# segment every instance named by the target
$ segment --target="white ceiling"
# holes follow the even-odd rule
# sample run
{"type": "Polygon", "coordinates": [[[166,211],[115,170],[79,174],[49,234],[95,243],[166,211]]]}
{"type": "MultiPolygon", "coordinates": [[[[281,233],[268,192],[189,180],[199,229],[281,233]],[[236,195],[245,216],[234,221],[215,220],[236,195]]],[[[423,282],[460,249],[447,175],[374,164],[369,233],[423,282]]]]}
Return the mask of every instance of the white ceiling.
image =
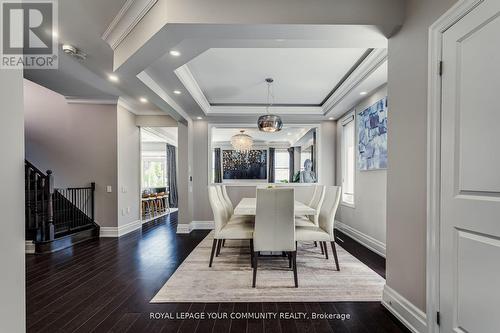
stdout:
{"type": "Polygon", "coordinates": [[[284,127],[281,131],[273,133],[262,132],[254,127],[231,128],[219,127],[212,129],[212,142],[226,142],[230,141],[232,136],[240,133],[240,130],[245,130],[245,134],[251,135],[255,142],[270,143],[280,143],[293,144],[308,132],[312,127],[284,127]]]}
{"type": "MultiPolygon", "coordinates": [[[[113,51],[101,37],[109,24],[119,17],[123,9],[132,3],[137,5],[151,3],[150,1],[127,0],[59,0],[59,44],[71,43],[89,55],[82,63],[60,52],[59,57],[60,68],[56,70],[26,70],[25,77],[66,96],[85,99],[112,99],[119,96],[138,113],[147,114],[169,113],[177,120],[200,117],[216,122],[224,122],[233,117],[237,123],[246,122],[245,117],[251,118],[253,123],[256,114],[262,113],[261,109],[247,110],[218,108],[207,112],[174,72],[184,65],[192,71],[210,103],[264,103],[266,98],[266,90],[262,80],[269,75],[276,79],[275,89],[276,103],[291,104],[319,104],[362,53],[367,48],[380,49],[387,47],[387,37],[394,31],[395,16],[385,19],[387,8],[379,12],[384,14],[371,23],[357,24],[347,16],[345,21],[328,24],[313,20],[306,22],[311,13],[300,15],[300,19],[307,20],[300,24],[277,21],[273,24],[241,24],[219,18],[210,24],[188,24],[195,22],[179,20],[179,24],[167,24],[127,59],[125,63],[115,67],[115,73],[121,80],[117,83],[108,82],[107,75],[113,71],[113,51]],[[181,56],[176,58],[169,55],[171,49],[181,50],[181,56]],[[150,103],[142,104],[138,101],[141,96],[146,96],[150,103]],[[183,91],[179,96],[172,93],[177,89],[183,91]],[[215,69],[218,63],[221,67],[219,72],[215,69]]],[[[331,115],[319,110],[313,114],[305,108],[295,109],[288,107],[277,111],[287,120],[293,117],[299,123],[310,123],[328,119],[331,115]]],[[[363,11],[369,15],[360,22],[369,22],[373,9],[363,11]]],[[[288,15],[273,12],[275,20],[288,15]]],[[[253,19],[260,17],[260,13],[256,12],[246,18],[253,19]]],[[[355,8],[367,6],[359,0],[355,8]]],[[[343,99],[356,93],[348,92],[343,99]]],[[[123,22],[132,17],[123,17],[123,22]]],[[[364,79],[370,81],[371,74],[364,79]]],[[[141,20],[141,24],[150,24],[141,20]]]]}
{"type": "Polygon", "coordinates": [[[210,104],[267,104],[267,85],[264,78],[270,77],[274,79],[273,88],[275,97],[274,104],[307,105],[320,105],[336,85],[349,71],[367,50],[362,48],[214,48],[208,50],[188,63],[189,68],[194,77],[210,104]]]}

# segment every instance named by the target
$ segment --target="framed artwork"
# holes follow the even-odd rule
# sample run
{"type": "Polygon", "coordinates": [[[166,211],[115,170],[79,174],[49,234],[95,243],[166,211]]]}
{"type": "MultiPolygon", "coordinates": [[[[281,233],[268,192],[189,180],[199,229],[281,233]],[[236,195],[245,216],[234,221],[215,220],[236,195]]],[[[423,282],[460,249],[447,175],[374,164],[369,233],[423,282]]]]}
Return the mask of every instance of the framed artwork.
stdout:
{"type": "Polygon", "coordinates": [[[222,159],[223,179],[256,179],[263,180],[267,179],[267,150],[251,150],[248,152],[239,152],[235,150],[223,150],[222,155],[222,159]]]}
{"type": "Polygon", "coordinates": [[[387,115],[388,109],[387,96],[357,114],[358,134],[358,168],[363,171],[370,170],[387,169],[387,115]]]}

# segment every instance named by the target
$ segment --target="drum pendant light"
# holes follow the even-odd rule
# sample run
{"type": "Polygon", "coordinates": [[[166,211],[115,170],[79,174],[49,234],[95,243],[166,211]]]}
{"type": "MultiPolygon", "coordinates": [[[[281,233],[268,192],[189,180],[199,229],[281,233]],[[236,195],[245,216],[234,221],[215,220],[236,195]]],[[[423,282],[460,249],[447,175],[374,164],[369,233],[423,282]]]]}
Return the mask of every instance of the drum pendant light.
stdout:
{"type": "Polygon", "coordinates": [[[268,114],[263,115],[258,118],[258,127],[260,131],[267,132],[277,132],[281,130],[283,126],[283,123],[280,117],[277,115],[270,114],[269,110],[270,106],[274,103],[274,94],[272,91],[272,83],[275,81],[271,78],[266,78],[267,88],[267,100],[266,113],[268,114]],[[271,96],[272,98],[272,103],[271,103],[271,96]]]}

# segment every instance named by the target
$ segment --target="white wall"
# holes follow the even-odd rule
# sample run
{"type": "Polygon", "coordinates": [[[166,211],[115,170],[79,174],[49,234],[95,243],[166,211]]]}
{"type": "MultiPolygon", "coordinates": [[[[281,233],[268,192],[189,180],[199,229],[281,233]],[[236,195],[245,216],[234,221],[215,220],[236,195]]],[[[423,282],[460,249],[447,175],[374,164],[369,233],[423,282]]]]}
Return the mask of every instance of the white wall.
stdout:
{"type": "Polygon", "coordinates": [[[420,309],[425,311],[426,293],[426,181],[427,81],[428,27],[451,6],[456,0],[409,0],[407,4],[406,22],[398,34],[389,39],[388,58],[388,75],[389,115],[387,190],[387,247],[386,251],[387,261],[386,265],[387,285],[396,291],[420,309]]]}
{"type": "MultiPolygon", "coordinates": [[[[360,171],[357,164],[358,150],[358,134],[357,117],[355,119],[355,144],[356,148],[355,159],[355,184],[354,188],[355,194],[355,202],[354,207],[341,204],[338,210],[336,219],[343,224],[366,236],[361,239],[364,243],[381,254],[385,255],[386,231],[386,197],[387,191],[386,187],[387,175],[387,170],[382,170],[360,171]],[[371,242],[371,237],[380,243],[375,242],[377,247],[371,242]]],[[[385,85],[375,91],[346,114],[354,113],[356,117],[358,113],[362,111],[367,107],[387,96],[387,86],[385,85]]],[[[343,130],[342,121],[337,121],[337,158],[336,162],[337,166],[336,183],[342,185],[342,165],[341,142],[343,130]]],[[[390,108],[388,112],[390,120],[390,108]]],[[[345,230],[342,231],[348,232],[351,229],[345,230]]],[[[357,237],[361,235],[356,233],[357,237]]]]}
{"type": "Polygon", "coordinates": [[[0,210],[2,214],[2,231],[0,235],[0,261],[2,268],[0,290],[0,332],[22,333],[26,331],[25,302],[25,237],[24,232],[25,228],[24,215],[24,139],[23,100],[23,75],[22,70],[5,69],[0,71],[0,149],[3,158],[0,164],[0,210]]]}
{"type": "Polygon", "coordinates": [[[87,186],[92,181],[96,182],[96,200],[95,211],[97,223],[102,226],[117,226],[117,129],[116,125],[117,109],[116,105],[68,104],[62,95],[24,79],[24,103],[25,117],[26,159],[43,171],[51,169],[54,175],[55,187],[87,186]],[[106,193],[106,185],[112,186],[112,193],[106,193]]]}
{"type": "Polygon", "coordinates": [[[118,105],[117,108],[117,185],[118,207],[118,226],[122,226],[140,220],[140,163],[141,159],[140,154],[140,131],[138,126],[136,126],[136,116],[132,113],[118,105]]]}

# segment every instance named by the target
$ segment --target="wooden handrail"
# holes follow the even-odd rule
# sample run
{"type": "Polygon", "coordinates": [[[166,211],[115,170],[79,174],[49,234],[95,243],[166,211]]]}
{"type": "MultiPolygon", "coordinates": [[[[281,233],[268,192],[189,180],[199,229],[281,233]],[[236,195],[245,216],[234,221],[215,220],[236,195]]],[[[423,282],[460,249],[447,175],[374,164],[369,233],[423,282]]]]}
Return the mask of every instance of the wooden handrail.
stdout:
{"type": "Polygon", "coordinates": [[[32,169],[37,173],[42,176],[46,176],[46,174],[40,170],[35,166],[27,160],[25,158],[25,165],[26,165],[32,169]]]}

